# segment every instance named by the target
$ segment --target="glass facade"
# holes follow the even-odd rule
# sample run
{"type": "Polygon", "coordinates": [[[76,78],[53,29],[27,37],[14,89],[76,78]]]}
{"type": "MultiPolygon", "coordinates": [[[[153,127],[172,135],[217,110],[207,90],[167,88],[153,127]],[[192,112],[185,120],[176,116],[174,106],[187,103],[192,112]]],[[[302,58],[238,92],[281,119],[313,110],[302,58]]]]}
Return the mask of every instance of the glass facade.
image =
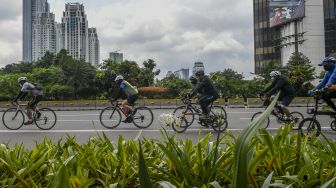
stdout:
{"type": "Polygon", "coordinates": [[[275,27],[270,29],[269,25],[269,15],[268,0],[254,0],[253,6],[254,18],[254,47],[255,69],[255,73],[258,74],[261,70],[268,62],[273,61],[281,63],[281,55],[280,48],[276,47],[279,42],[280,34],[280,29],[275,27]]]}
{"type": "Polygon", "coordinates": [[[328,56],[333,53],[335,56],[336,50],[336,21],[335,17],[336,13],[336,0],[324,0],[324,9],[325,29],[325,44],[326,48],[325,53],[326,51],[326,56],[328,56]]]}

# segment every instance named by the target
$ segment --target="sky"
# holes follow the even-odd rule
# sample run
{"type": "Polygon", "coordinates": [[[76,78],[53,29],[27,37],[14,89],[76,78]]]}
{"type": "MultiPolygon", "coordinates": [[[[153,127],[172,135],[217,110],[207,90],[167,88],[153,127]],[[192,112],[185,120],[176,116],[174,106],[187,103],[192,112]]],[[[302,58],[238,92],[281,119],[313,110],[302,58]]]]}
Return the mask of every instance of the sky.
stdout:
{"type": "MultiPolygon", "coordinates": [[[[182,68],[192,69],[194,62],[199,61],[204,63],[206,72],[222,71],[227,68],[233,69],[247,77],[254,71],[253,44],[253,1],[248,0],[124,0],[49,0],[51,10],[56,16],[56,21],[60,22],[66,2],[79,2],[84,4],[88,20],[89,27],[96,27],[99,35],[101,53],[100,57],[101,61],[108,58],[108,53],[118,50],[124,54],[124,59],[136,61],[140,65],[147,59],[154,59],[157,64],[157,68],[161,70],[160,78],[164,77],[168,70],[176,71],[182,68]]],[[[22,0],[0,0],[0,4],[5,6],[0,6],[0,68],[10,63],[18,63],[22,58],[22,0]]]]}

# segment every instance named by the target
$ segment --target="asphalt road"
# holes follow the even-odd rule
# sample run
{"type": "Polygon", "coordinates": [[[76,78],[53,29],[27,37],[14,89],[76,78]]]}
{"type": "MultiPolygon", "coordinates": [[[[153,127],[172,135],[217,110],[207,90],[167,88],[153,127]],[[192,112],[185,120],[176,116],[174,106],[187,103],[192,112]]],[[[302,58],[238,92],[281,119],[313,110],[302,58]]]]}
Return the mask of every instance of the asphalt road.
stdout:
{"type": "MultiPolygon", "coordinates": [[[[61,139],[65,139],[68,135],[75,136],[80,143],[86,143],[90,137],[95,136],[104,132],[112,141],[116,142],[120,134],[126,139],[133,139],[139,134],[140,130],[132,124],[121,123],[117,128],[111,130],[107,129],[100,125],[99,116],[100,111],[58,111],[56,112],[58,120],[56,126],[51,130],[46,131],[40,130],[34,125],[24,126],[19,130],[11,131],[13,130],[7,130],[1,123],[0,128],[0,143],[8,143],[11,145],[23,143],[28,147],[35,146],[35,141],[39,141],[47,137],[54,141],[61,139]]],[[[251,109],[237,108],[229,108],[226,109],[228,116],[228,128],[230,131],[237,132],[241,131],[249,125],[252,115],[257,112],[265,110],[256,108],[251,109]]],[[[161,139],[161,132],[163,124],[161,126],[158,120],[160,114],[170,113],[174,110],[164,109],[153,110],[154,116],[154,123],[148,128],[142,130],[142,137],[161,139]]],[[[202,136],[210,132],[215,132],[210,128],[205,128],[201,126],[195,121],[188,129],[185,133],[177,134],[181,138],[188,138],[193,140],[197,140],[200,130],[202,130],[202,136]]],[[[333,139],[335,138],[336,132],[332,131],[329,125],[332,120],[329,116],[320,116],[318,119],[320,122],[324,132],[327,133],[328,138],[333,139]]],[[[271,117],[271,123],[268,130],[273,131],[277,129],[280,125],[271,117]]],[[[308,116],[305,112],[307,108],[293,108],[290,110],[296,110],[302,112],[306,117],[308,116]]],[[[2,112],[0,115],[2,118],[2,112]]]]}

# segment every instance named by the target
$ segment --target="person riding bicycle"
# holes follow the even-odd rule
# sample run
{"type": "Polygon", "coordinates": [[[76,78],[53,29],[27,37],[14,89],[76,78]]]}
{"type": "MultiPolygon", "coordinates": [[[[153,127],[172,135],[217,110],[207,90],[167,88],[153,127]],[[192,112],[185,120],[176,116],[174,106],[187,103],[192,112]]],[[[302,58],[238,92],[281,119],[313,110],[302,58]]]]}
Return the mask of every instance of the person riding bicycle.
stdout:
{"type": "Polygon", "coordinates": [[[279,106],[286,116],[289,121],[293,119],[290,114],[290,112],[287,108],[295,96],[295,91],[288,79],[283,76],[282,76],[280,71],[272,71],[270,74],[271,79],[273,80],[270,86],[269,86],[259,95],[264,96],[264,95],[268,98],[280,91],[280,95],[278,99],[278,102],[279,106]]]}
{"type": "Polygon", "coordinates": [[[322,92],[322,98],[327,104],[330,107],[336,112],[336,107],[332,100],[330,99],[335,98],[336,98],[336,90],[332,88],[336,83],[336,67],[335,62],[336,64],[336,59],[333,57],[327,57],[318,65],[323,67],[326,72],[321,82],[314,88],[308,91],[309,94],[313,93],[316,90],[326,88],[326,90],[322,92]]]}
{"type": "MultiPolygon", "coordinates": [[[[28,121],[24,123],[24,125],[28,125],[33,123],[33,119],[32,114],[35,109],[37,105],[41,100],[43,96],[43,93],[42,88],[38,87],[35,85],[31,83],[29,83],[27,78],[25,77],[20,77],[19,79],[18,77],[18,82],[21,88],[20,92],[17,96],[17,97],[12,101],[16,103],[19,100],[25,97],[29,93],[30,93],[34,96],[33,97],[29,102],[27,108],[28,121]]],[[[37,113],[37,120],[41,115],[41,114],[38,110],[37,113]]]]}
{"type": "Polygon", "coordinates": [[[133,113],[133,107],[135,103],[138,98],[138,92],[137,88],[133,86],[128,82],[126,81],[122,75],[118,75],[115,79],[116,84],[117,82],[118,88],[115,99],[113,100],[115,100],[121,97],[123,95],[121,94],[126,94],[127,98],[127,99],[122,102],[123,110],[126,116],[126,119],[122,122],[127,123],[128,123],[132,121],[131,117],[129,115],[132,111],[133,113]]]}
{"type": "Polygon", "coordinates": [[[195,73],[195,77],[196,77],[198,82],[194,86],[192,90],[187,96],[191,98],[197,93],[201,94],[198,100],[198,101],[201,107],[203,113],[200,117],[200,119],[204,119],[207,118],[210,112],[209,105],[214,101],[219,98],[219,93],[217,89],[209,78],[205,75],[203,70],[200,70],[195,73]]]}

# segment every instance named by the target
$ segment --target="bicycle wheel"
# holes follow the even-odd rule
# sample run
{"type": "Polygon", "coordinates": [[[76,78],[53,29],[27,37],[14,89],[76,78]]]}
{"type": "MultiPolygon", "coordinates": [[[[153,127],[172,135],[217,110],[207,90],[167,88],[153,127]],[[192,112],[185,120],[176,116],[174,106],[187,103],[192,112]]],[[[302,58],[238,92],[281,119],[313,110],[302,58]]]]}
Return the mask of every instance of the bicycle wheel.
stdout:
{"type": "Polygon", "coordinates": [[[150,108],[144,107],[138,107],[134,109],[132,120],[133,118],[133,123],[136,127],[141,128],[147,128],[152,124],[153,120],[153,114],[150,108]]]}
{"type": "Polygon", "coordinates": [[[186,129],[192,124],[189,124],[186,118],[186,116],[182,116],[184,115],[177,117],[177,121],[173,123],[172,127],[175,132],[182,133],[186,131],[186,129]]]}
{"type": "Polygon", "coordinates": [[[224,132],[228,125],[226,114],[226,113],[223,107],[219,106],[213,106],[211,109],[210,113],[211,123],[211,127],[217,132],[224,132]]]}
{"type": "Polygon", "coordinates": [[[321,132],[321,128],[320,124],[316,119],[312,118],[304,118],[299,125],[299,128],[301,132],[301,135],[304,136],[306,135],[307,136],[310,138],[314,136],[318,137],[319,136],[321,132]]]}
{"type": "Polygon", "coordinates": [[[22,111],[17,111],[17,108],[9,108],[4,112],[2,117],[2,121],[4,125],[7,129],[14,130],[20,129],[23,125],[25,119],[24,115],[22,111]]]}
{"type": "Polygon", "coordinates": [[[175,108],[173,114],[173,116],[179,118],[183,116],[184,120],[188,123],[188,127],[189,126],[193,123],[194,119],[194,114],[192,110],[190,108],[186,109],[188,107],[186,106],[182,106],[175,108]]]}
{"type": "Polygon", "coordinates": [[[299,112],[295,111],[291,112],[290,114],[294,119],[295,125],[296,125],[293,129],[295,130],[299,128],[299,125],[300,123],[304,118],[303,114],[299,112]]]}
{"type": "Polygon", "coordinates": [[[114,107],[108,107],[104,109],[103,109],[100,114],[99,118],[100,122],[105,128],[112,129],[116,128],[121,122],[121,118],[122,118],[120,111],[114,107]]]}
{"type": "Polygon", "coordinates": [[[35,111],[33,115],[35,123],[39,129],[45,130],[49,130],[53,128],[56,125],[57,119],[56,113],[51,109],[47,108],[43,108],[39,109],[39,111],[41,114],[39,118],[37,118],[37,115],[35,111]]]}
{"type": "MultiPolygon", "coordinates": [[[[269,126],[270,120],[270,119],[268,116],[267,119],[262,123],[261,128],[265,128],[265,129],[269,126]]],[[[252,116],[251,121],[252,121],[261,115],[263,112],[258,112],[256,113],[252,116]]]]}

